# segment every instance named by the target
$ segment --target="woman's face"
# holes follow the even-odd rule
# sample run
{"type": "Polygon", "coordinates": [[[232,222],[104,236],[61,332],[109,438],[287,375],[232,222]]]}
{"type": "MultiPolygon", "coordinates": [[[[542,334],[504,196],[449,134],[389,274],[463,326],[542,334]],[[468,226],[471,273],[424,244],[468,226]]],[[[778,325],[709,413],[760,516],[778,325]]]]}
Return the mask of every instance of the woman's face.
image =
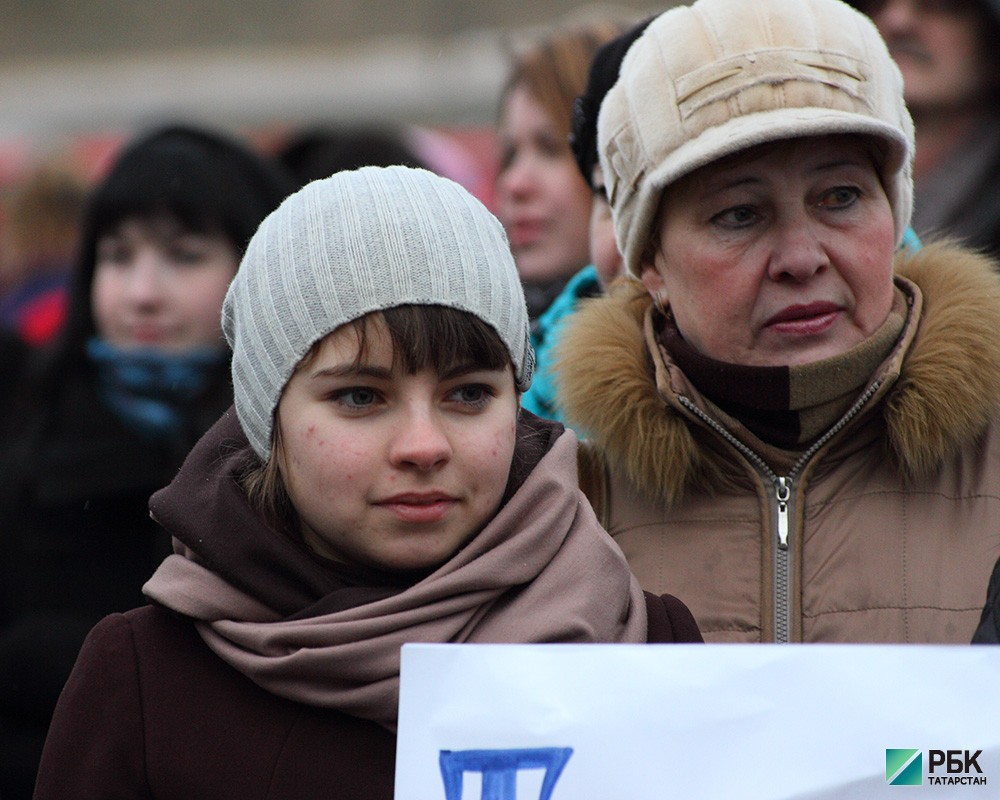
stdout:
{"type": "Polygon", "coordinates": [[[393,363],[391,341],[379,316],[369,323],[367,352],[359,363],[356,329],[348,324],[324,338],[315,357],[297,370],[286,385],[277,410],[284,452],[280,466],[288,494],[298,514],[304,539],[315,551],[335,561],[397,571],[422,570],[441,565],[479,531],[497,511],[507,481],[514,450],[518,398],[511,368],[483,370],[471,364],[443,376],[428,368],[409,375],[393,363]]]}
{"type": "Polygon", "coordinates": [[[654,240],[655,256],[643,266],[643,281],[650,293],[670,306],[680,332],[691,345],[709,357],[726,362],[755,366],[799,365],[842,354],[873,334],[887,318],[893,298],[892,265],[895,238],[892,212],[866,142],[855,136],[823,136],[789,140],[753,149],[695,171],[669,187],[658,214],[659,234],[654,240]]]}
{"type": "Polygon", "coordinates": [[[592,208],[589,229],[589,243],[591,260],[595,267],[602,287],[606,287],[624,272],[624,262],[617,245],[611,206],[607,199],[602,167],[599,163],[594,166],[592,179],[594,188],[592,208]]]}
{"type": "Polygon", "coordinates": [[[125,220],[112,231],[100,237],[96,247],[96,266],[91,292],[94,318],[98,334],[111,344],[124,349],[153,348],[172,353],[180,353],[197,347],[222,345],[220,315],[223,298],[239,264],[239,254],[226,236],[191,232],[172,219],[167,217],[150,220],[134,218],[125,220]]]}
{"type": "Polygon", "coordinates": [[[568,278],[588,263],[588,224],[591,206],[591,191],[580,175],[564,133],[558,129],[545,110],[523,86],[517,86],[507,95],[498,129],[501,163],[496,186],[498,216],[507,232],[520,276],[526,282],[543,283],[560,278],[568,278]]]}

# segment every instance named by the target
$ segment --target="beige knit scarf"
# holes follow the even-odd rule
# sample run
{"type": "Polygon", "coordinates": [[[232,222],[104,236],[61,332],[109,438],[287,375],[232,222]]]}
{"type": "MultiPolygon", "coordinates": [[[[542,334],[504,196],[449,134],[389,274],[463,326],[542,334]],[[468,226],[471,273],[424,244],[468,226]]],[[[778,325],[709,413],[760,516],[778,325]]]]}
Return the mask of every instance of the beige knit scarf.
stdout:
{"type": "Polygon", "coordinates": [[[194,619],[204,641],[219,657],[271,693],[310,705],[333,708],[395,728],[398,707],[400,646],[408,642],[448,643],[639,642],[646,641],[646,608],[642,592],[618,548],[600,526],[576,485],[576,438],[569,429],[563,433],[510,500],[469,544],[427,578],[395,595],[346,610],[310,618],[281,619],[280,615],[202,566],[180,544],[143,588],[149,598],[194,619]]]}

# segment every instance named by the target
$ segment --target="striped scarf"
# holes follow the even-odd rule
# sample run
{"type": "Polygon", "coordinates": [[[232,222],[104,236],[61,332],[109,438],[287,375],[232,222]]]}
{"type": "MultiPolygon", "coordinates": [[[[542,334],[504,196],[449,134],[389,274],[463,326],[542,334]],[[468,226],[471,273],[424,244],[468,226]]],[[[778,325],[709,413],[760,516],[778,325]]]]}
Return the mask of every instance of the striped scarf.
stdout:
{"type": "Polygon", "coordinates": [[[189,405],[204,393],[226,362],[227,354],[223,348],[196,348],[181,354],[167,353],[151,349],[123,350],[95,336],[87,342],[86,351],[90,361],[97,367],[101,396],[107,405],[126,426],[144,439],[158,441],[170,438],[182,430],[189,405]]]}

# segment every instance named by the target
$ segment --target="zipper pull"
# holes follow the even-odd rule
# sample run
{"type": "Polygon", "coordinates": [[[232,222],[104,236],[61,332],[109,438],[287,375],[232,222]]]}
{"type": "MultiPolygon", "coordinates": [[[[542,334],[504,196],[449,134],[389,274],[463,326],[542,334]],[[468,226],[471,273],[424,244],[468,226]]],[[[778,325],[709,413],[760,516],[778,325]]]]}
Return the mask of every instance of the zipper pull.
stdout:
{"type": "Polygon", "coordinates": [[[788,503],[791,493],[791,480],[780,476],[776,481],[777,517],[777,528],[779,547],[783,550],[788,550],[788,535],[789,531],[788,516],[788,503]]]}

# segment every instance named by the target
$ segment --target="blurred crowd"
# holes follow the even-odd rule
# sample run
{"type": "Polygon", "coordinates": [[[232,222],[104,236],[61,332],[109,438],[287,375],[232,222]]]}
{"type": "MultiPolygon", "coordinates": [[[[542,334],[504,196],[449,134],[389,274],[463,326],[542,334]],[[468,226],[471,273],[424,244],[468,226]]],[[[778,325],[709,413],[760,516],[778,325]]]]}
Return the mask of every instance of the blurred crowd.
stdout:
{"type": "MultiPolygon", "coordinates": [[[[897,567],[879,561],[867,571],[850,560],[858,545],[835,531],[857,518],[827,519],[825,509],[848,499],[879,524],[890,545],[897,528],[883,520],[917,502],[915,486],[954,497],[975,491],[970,474],[997,475],[992,434],[1000,375],[989,375],[974,402],[988,406],[989,425],[962,417],[939,450],[920,449],[918,429],[947,412],[927,411],[909,396],[872,393],[878,421],[865,421],[814,478],[820,497],[809,510],[803,471],[876,372],[886,387],[911,365],[933,370],[909,342],[932,327],[906,315],[921,304],[910,284],[934,269],[936,284],[963,286],[966,259],[940,258],[947,266],[908,273],[899,259],[934,260],[944,247],[968,252],[971,293],[984,305],[994,296],[977,259],[1000,258],[1000,0],[850,0],[874,25],[901,74],[907,117],[874,110],[879,178],[888,196],[888,254],[902,278],[860,284],[885,313],[837,356],[836,380],[803,368],[832,354],[810,354],[799,363],[760,361],[729,345],[716,347],[704,319],[723,326],[741,277],[676,279],[685,212],[671,205],[682,193],[662,194],[702,167],[732,169],[734,152],[785,177],[802,152],[753,150],[768,134],[733,139],[735,150],[712,149],[691,130],[698,122],[650,122],[651,82],[674,80],[672,54],[686,48],[644,14],[622,13],[556,26],[514,52],[485,155],[443,127],[322,122],[262,136],[176,120],[125,133],[102,164],[84,163],[70,152],[40,153],[0,190],[0,760],[0,800],[30,798],[52,713],[88,632],[102,617],[144,604],[142,587],[175,545],[149,513],[149,497],[172,480],[191,449],[233,403],[230,356],[219,322],[223,299],[255,230],[283,199],[318,179],[367,166],[405,165],[451,179],[487,205],[503,225],[524,292],[537,367],[521,407],[574,429],[581,441],[580,484],[646,590],[687,601],[707,641],[863,641],[867,631],[881,641],[997,641],[1000,578],[982,570],[1000,554],[1000,530],[980,530],[973,545],[918,546],[907,568],[936,570],[936,558],[956,566],[926,582],[971,580],[966,564],[981,561],[971,592],[960,595],[908,583],[905,609],[889,591],[897,567]],[[748,489],[757,460],[779,487],[777,507],[792,529],[819,521],[838,544],[816,560],[787,563],[787,546],[761,547],[756,519],[772,488],[748,489]],[[810,598],[810,581],[853,599],[857,590],[823,577],[838,567],[882,587],[878,598],[896,617],[859,609],[851,626],[824,597],[810,598]],[[777,620],[780,606],[757,575],[782,569],[812,615],[777,620]],[[900,506],[866,507],[852,480],[883,481],[900,506]],[[798,387],[811,405],[762,396],[781,381],[786,395],[798,387]],[[911,118],[915,155],[895,155],[911,118]],[[785,474],[800,503],[780,498],[785,474]],[[841,474],[842,462],[853,463],[861,478],[841,474]],[[871,449],[862,469],[850,460],[871,449]],[[721,459],[733,438],[745,443],[721,459]],[[747,546],[734,540],[749,526],[747,546]],[[937,616],[916,606],[949,609],[937,616]]],[[[997,509],[959,505],[931,505],[912,510],[943,538],[965,524],[982,525],[997,509]]],[[[769,213],[741,198],[724,248],[717,240],[685,255],[692,264],[712,251],[745,263],[750,246],[735,244],[735,229],[769,213]]],[[[994,367],[981,350],[949,365],[994,367]]],[[[864,258],[874,264],[886,243],[874,235],[864,258]]],[[[855,151],[831,144],[831,160],[854,160],[855,151]]]]}

